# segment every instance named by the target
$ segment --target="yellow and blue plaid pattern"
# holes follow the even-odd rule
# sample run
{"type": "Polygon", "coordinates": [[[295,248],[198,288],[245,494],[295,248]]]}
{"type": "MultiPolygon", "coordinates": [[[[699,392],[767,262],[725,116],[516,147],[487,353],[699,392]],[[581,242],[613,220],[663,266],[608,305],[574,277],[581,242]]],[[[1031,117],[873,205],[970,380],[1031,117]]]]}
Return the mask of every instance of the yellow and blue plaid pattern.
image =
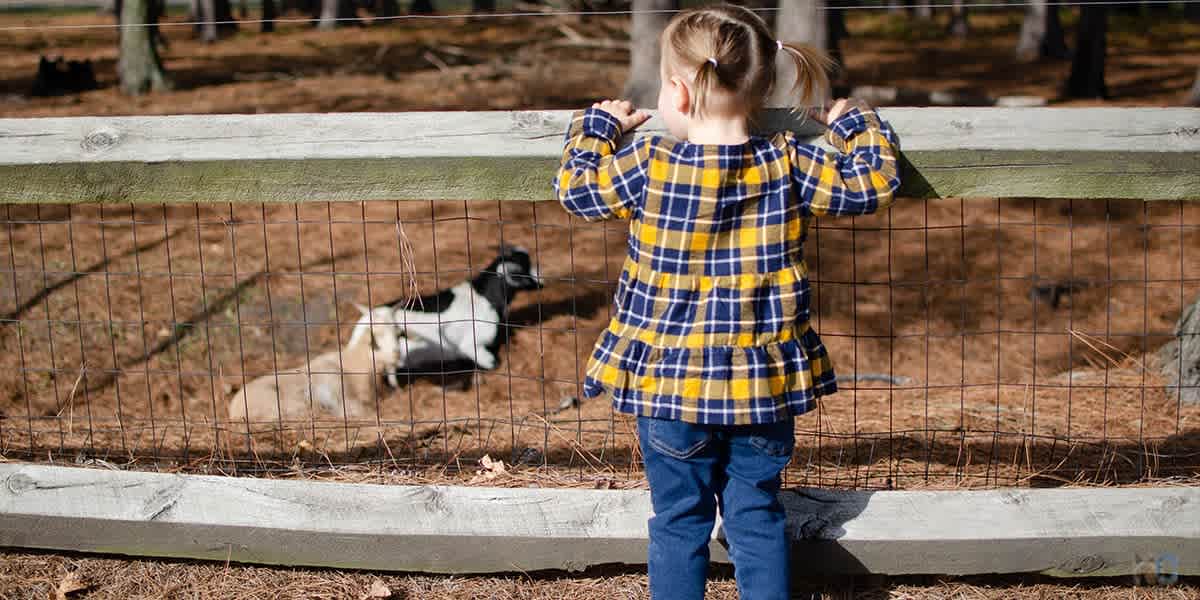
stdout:
{"type": "Polygon", "coordinates": [[[873,111],[852,110],[832,123],[827,139],[837,152],[798,142],[791,131],[752,137],[743,144],[719,145],[682,142],[660,136],[642,137],[618,150],[619,122],[609,113],[590,108],[573,116],[554,189],[563,208],[587,221],[630,218],[628,251],[614,298],[616,310],[587,364],[584,394],[590,397],[609,392],[618,411],[645,416],[727,425],[770,422],[812,410],[818,397],[837,391],[832,363],[817,333],[809,325],[809,284],[802,246],[813,216],[867,214],[890,205],[899,183],[895,134],[873,111]]]}

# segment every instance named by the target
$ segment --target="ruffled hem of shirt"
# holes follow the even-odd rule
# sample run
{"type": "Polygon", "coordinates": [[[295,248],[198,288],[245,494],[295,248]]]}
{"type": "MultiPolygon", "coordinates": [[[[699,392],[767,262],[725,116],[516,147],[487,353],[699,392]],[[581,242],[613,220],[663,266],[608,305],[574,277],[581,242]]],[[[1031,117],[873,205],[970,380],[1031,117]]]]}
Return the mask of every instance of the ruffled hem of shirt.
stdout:
{"type": "Polygon", "coordinates": [[[836,377],[826,352],[814,330],[808,329],[795,339],[757,346],[723,346],[703,348],[661,348],[633,339],[620,337],[606,330],[602,335],[588,364],[583,389],[584,397],[611,396],[615,410],[633,415],[684,420],[695,423],[728,425],[772,422],[805,413],[815,408],[817,398],[837,392],[836,377]],[[740,393],[734,393],[732,373],[748,373],[740,393]],[[701,395],[685,393],[684,386],[700,386],[701,395]],[[700,353],[698,361],[691,353],[700,353]]]}

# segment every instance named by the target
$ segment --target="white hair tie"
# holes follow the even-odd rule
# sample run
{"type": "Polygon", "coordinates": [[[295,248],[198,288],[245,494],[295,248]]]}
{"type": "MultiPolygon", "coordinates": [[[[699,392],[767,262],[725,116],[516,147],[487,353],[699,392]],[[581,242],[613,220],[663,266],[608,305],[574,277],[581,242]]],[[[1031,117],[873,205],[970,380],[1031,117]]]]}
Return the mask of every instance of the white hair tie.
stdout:
{"type": "Polygon", "coordinates": [[[718,66],[718,64],[717,60],[713,57],[710,57],[706,59],[709,62],[714,66],[714,68],[718,66]]]}
{"type": "Polygon", "coordinates": [[[779,40],[776,40],[777,46],[777,51],[779,51],[783,50],[783,42],[779,40]]]}

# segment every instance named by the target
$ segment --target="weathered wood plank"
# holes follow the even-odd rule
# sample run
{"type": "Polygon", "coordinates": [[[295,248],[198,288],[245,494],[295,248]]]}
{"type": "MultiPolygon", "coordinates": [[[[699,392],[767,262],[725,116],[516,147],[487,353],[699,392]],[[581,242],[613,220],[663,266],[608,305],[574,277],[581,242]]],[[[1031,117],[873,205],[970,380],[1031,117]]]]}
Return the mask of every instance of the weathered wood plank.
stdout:
{"type": "MultiPolygon", "coordinates": [[[[0,465],[0,546],[72,550],[144,556],[167,556],[254,563],[450,573],[578,569],[610,563],[644,564],[650,501],[646,491],[613,491],[366,485],[121,472],[10,463],[0,465]]],[[[853,492],[810,489],[782,493],[794,536],[796,573],[966,574],[1040,571],[1063,576],[1128,574],[1162,556],[1180,574],[1200,575],[1200,487],[1165,488],[1007,489],[984,491],[921,491],[853,492]]],[[[727,562],[718,527],[713,559],[727,562]]]]}
{"type": "MultiPolygon", "coordinates": [[[[316,200],[443,199],[546,200],[551,198],[550,181],[559,157],[569,111],[303,114],[0,119],[0,202],[284,202],[316,200]]],[[[906,165],[903,193],[909,196],[1200,199],[1200,109],[1130,108],[883,108],[880,114],[894,125],[900,137],[906,165]]],[[[793,129],[810,138],[821,132],[816,123],[802,123],[785,111],[772,111],[762,130],[793,129]]],[[[660,133],[654,118],[645,132],[660,133]]]]}

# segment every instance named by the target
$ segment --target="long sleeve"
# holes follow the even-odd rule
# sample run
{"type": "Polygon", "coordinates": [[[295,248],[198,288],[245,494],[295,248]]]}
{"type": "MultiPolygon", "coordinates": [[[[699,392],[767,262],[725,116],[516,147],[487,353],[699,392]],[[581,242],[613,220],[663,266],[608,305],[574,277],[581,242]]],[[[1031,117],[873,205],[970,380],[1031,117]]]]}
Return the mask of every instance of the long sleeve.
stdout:
{"type": "Polygon", "coordinates": [[[561,164],[553,183],[557,198],[567,211],[588,221],[618,218],[629,218],[642,200],[645,188],[649,146],[645,137],[640,137],[630,146],[616,150],[621,133],[618,120],[609,113],[596,109],[575,112],[567,134],[561,164]]]}
{"type": "Polygon", "coordinates": [[[897,155],[898,143],[895,134],[888,123],[881,121],[874,110],[864,111],[854,108],[834,121],[826,135],[827,140],[838,152],[830,152],[814,145],[798,143],[793,136],[788,138],[792,153],[792,178],[803,204],[809,213],[818,216],[865,215],[891,205],[900,183],[897,155]]]}

